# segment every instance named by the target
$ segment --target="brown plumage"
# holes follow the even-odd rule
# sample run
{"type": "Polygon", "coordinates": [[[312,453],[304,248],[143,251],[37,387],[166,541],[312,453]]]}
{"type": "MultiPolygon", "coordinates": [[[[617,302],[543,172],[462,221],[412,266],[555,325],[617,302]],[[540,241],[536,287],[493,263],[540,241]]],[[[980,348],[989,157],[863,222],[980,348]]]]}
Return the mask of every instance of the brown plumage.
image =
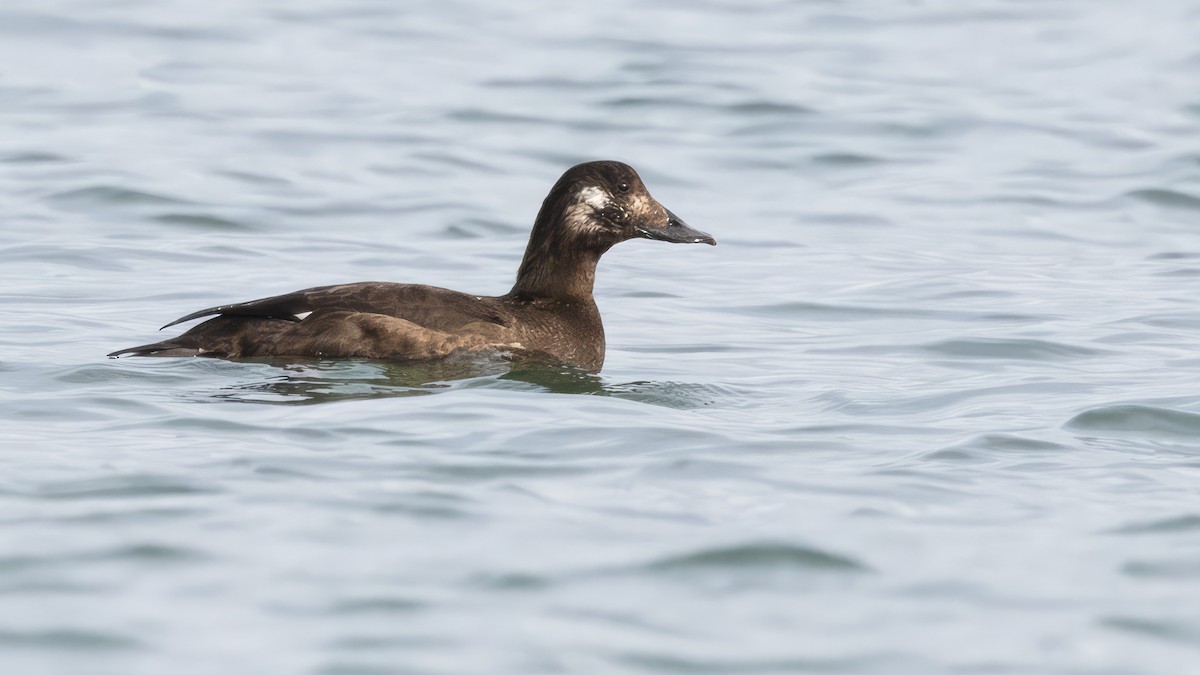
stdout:
{"type": "Polygon", "coordinates": [[[652,198],[635,171],[621,162],[604,161],[579,164],[565,172],[548,194],[538,214],[512,290],[501,297],[477,296],[425,285],[367,282],[313,288],[273,297],[197,311],[166,326],[217,314],[175,338],[114,352],[108,356],[205,356],[227,358],[274,356],[358,357],[398,360],[432,360],[463,353],[498,353],[598,371],[604,362],[605,341],[600,315],[592,296],[596,265],[602,254],[619,241],[640,237],[682,243],[716,243],[712,237],[689,227],[652,198]]]}

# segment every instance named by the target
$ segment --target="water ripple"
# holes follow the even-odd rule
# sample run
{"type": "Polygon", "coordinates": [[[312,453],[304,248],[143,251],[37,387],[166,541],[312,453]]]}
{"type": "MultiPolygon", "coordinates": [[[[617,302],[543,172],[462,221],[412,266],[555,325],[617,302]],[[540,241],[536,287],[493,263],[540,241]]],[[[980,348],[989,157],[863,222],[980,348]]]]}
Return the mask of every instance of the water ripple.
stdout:
{"type": "Polygon", "coordinates": [[[1109,616],[1100,620],[1099,624],[1107,628],[1139,636],[1147,636],[1176,643],[1188,647],[1194,647],[1200,643],[1200,630],[1196,630],[1194,621],[1176,621],[1124,616],[1109,616]]]}
{"type": "Polygon", "coordinates": [[[1128,193],[1128,196],[1154,205],[1177,209],[1200,210],[1200,197],[1190,194],[1173,190],[1163,189],[1144,189],[1128,193]]]}
{"type": "Polygon", "coordinates": [[[10,649],[64,650],[70,651],[81,650],[91,651],[128,650],[141,649],[146,646],[140,640],[116,633],[71,629],[50,629],[39,631],[0,631],[0,644],[10,649]]]}
{"type": "Polygon", "coordinates": [[[764,569],[790,569],[803,571],[863,572],[869,569],[852,558],[805,546],[777,543],[755,543],[716,548],[668,557],[646,564],[643,569],[652,572],[674,573],[679,572],[713,570],[764,569]]]}
{"type": "Polygon", "coordinates": [[[122,499],[131,498],[154,498],[164,496],[179,496],[211,494],[218,491],[216,488],[176,477],[137,474],[115,476],[44,484],[26,494],[44,499],[61,500],[122,499]]]}
{"type": "Polygon", "coordinates": [[[75,189],[50,195],[47,199],[58,204],[79,208],[132,206],[138,207],[190,205],[189,201],[157,194],[150,192],[115,186],[95,186],[75,189]]]}
{"type": "Polygon", "coordinates": [[[1196,413],[1140,404],[1115,404],[1092,409],[1078,414],[1066,423],[1067,428],[1079,431],[1103,434],[1132,434],[1145,435],[1157,438],[1169,438],[1183,440],[1195,439],[1200,433],[1200,413],[1196,413]]]}
{"type": "Polygon", "coordinates": [[[748,658],[697,657],[672,654],[667,652],[628,652],[620,655],[617,660],[624,666],[664,673],[839,673],[872,672],[881,667],[896,668],[908,659],[899,656],[858,657],[839,659],[802,658],[762,659],[748,658]]]}
{"type": "Polygon", "coordinates": [[[1054,361],[1092,357],[1104,354],[1104,350],[1035,339],[1011,338],[964,338],[922,345],[921,349],[937,355],[968,358],[1003,359],[1054,361]]]}
{"type": "Polygon", "coordinates": [[[1148,534],[1185,534],[1200,531],[1200,514],[1189,514],[1174,517],[1130,524],[1110,531],[1115,534],[1137,535],[1148,534]]]}

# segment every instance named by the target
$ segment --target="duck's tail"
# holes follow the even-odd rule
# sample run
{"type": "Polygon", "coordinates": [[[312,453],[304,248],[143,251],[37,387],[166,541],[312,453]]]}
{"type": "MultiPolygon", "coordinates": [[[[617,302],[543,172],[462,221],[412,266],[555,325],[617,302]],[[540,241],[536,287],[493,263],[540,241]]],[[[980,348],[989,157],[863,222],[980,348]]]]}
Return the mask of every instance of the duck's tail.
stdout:
{"type": "Polygon", "coordinates": [[[158,342],[119,350],[108,354],[108,358],[119,358],[125,356],[146,356],[169,357],[180,357],[210,355],[208,351],[196,346],[190,346],[171,340],[158,342]]]}

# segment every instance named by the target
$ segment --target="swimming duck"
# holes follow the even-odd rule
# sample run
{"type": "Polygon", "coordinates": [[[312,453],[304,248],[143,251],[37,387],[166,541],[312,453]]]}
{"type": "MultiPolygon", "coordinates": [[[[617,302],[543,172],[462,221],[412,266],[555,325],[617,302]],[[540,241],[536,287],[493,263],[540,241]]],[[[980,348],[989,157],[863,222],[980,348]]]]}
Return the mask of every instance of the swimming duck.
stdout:
{"type": "Polygon", "coordinates": [[[592,296],[597,261],[614,244],[638,237],[670,242],[717,244],[712,236],[693,229],[654,199],[632,167],[613,160],[583,163],[568,169],[551,189],[538,214],[512,290],[501,296],[479,296],[426,285],[368,282],[318,287],[242,303],[216,306],[183,316],[162,328],[212,315],[216,316],[171,339],[112,352],[109,356],[201,356],[227,358],[266,356],[358,357],[395,360],[433,360],[464,353],[492,353],[599,371],[605,358],[605,340],[600,314],[592,296]]]}

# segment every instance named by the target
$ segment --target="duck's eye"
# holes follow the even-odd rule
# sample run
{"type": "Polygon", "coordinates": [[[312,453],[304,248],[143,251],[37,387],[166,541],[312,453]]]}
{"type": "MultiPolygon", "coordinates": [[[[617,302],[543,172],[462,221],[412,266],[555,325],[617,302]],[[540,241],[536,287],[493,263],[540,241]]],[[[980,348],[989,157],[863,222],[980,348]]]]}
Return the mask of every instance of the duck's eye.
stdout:
{"type": "Polygon", "coordinates": [[[618,192],[625,193],[629,191],[630,187],[628,183],[622,182],[617,185],[618,192]]]}

